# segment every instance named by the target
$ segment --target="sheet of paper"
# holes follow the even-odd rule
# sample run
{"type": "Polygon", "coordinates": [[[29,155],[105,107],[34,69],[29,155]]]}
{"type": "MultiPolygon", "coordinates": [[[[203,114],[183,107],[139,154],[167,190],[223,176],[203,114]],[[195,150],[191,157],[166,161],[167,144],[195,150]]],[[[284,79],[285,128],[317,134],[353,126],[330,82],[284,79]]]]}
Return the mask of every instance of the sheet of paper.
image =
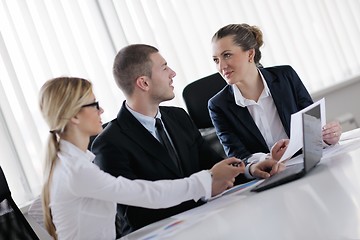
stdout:
{"type": "Polygon", "coordinates": [[[356,128],[358,129],[354,129],[346,132],[343,132],[340,138],[340,142],[354,139],[360,138],[360,128],[356,128]]]}
{"type": "Polygon", "coordinates": [[[323,152],[323,156],[321,160],[322,161],[340,154],[344,154],[354,149],[360,148],[360,142],[358,138],[353,138],[355,139],[348,139],[341,141],[337,144],[329,146],[326,147],[323,152]]]}
{"type": "Polygon", "coordinates": [[[213,197],[212,197],[208,200],[209,202],[220,197],[224,195],[228,195],[235,192],[239,192],[241,190],[245,190],[252,186],[258,182],[257,178],[256,180],[250,181],[246,183],[235,186],[227,190],[220,194],[213,197]]]}
{"type": "Polygon", "coordinates": [[[303,147],[303,136],[302,117],[302,113],[320,104],[321,118],[321,126],[324,126],[326,123],[325,101],[325,99],[323,98],[318,101],[300,111],[297,112],[291,115],[291,119],[290,138],[289,144],[285,152],[279,161],[280,162],[281,162],[291,157],[299,150],[303,147]]]}

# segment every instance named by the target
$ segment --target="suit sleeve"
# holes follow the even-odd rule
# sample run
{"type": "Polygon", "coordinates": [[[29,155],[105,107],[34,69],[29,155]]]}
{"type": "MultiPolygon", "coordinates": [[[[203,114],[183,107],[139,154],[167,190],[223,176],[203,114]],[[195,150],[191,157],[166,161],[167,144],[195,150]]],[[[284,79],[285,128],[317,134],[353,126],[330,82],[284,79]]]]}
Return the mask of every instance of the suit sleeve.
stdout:
{"type": "Polygon", "coordinates": [[[94,163],[99,166],[100,169],[110,174],[115,177],[122,176],[129,179],[136,179],[137,177],[130,166],[129,159],[122,151],[117,148],[110,142],[106,139],[99,135],[97,139],[95,139],[91,150],[96,156],[94,160],[94,163]]]}
{"type": "Polygon", "coordinates": [[[297,107],[297,111],[301,110],[305,108],[313,103],[313,101],[309,93],[298,75],[294,69],[290,66],[289,65],[290,71],[288,71],[289,75],[288,77],[290,80],[292,91],[295,98],[295,102],[297,107]]]}
{"type": "Polygon", "coordinates": [[[236,157],[242,159],[250,156],[251,154],[240,140],[235,133],[237,129],[233,129],[233,125],[229,122],[227,117],[222,109],[226,109],[220,105],[222,104],[217,104],[218,99],[214,98],[209,100],[208,105],[209,112],[211,119],[216,131],[216,133],[220,141],[223,146],[224,150],[228,157],[236,157]]]}

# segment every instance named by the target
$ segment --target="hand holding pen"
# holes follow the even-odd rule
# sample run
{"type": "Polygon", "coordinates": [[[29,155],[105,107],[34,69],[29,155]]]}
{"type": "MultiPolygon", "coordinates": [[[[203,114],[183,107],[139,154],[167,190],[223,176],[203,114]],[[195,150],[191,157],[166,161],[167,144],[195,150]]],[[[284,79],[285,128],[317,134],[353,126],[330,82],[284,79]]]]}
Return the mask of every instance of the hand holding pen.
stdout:
{"type": "Polygon", "coordinates": [[[214,165],[210,170],[212,177],[212,196],[215,196],[220,193],[233,186],[235,181],[235,177],[239,175],[240,173],[244,173],[245,169],[245,165],[238,159],[234,157],[230,157],[232,158],[225,159],[214,165]],[[238,166],[234,166],[237,165],[238,163],[238,166]]]}

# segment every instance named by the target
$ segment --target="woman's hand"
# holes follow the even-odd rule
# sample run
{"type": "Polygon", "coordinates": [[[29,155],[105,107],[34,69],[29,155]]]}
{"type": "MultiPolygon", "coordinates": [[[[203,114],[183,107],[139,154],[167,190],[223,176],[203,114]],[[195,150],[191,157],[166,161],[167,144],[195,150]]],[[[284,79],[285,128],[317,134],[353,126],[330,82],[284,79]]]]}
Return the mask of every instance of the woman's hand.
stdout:
{"type": "Polygon", "coordinates": [[[339,140],[342,133],[342,129],[340,123],[335,121],[327,124],[323,127],[322,132],[323,141],[328,144],[331,145],[336,144],[339,140]]]}
{"type": "Polygon", "coordinates": [[[288,146],[289,142],[289,139],[282,139],[275,143],[271,149],[271,155],[272,159],[276,160],[276,161],[280,160],[288,146]]]}

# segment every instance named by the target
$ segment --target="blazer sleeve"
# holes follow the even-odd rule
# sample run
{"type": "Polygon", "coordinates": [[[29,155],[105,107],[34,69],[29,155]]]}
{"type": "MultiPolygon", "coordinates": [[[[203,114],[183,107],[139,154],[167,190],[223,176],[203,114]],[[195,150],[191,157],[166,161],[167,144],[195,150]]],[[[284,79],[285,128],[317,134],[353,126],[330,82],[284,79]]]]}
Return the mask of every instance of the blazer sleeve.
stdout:
{"type": "Polygon", "coordinates": [[[225,152],[228,157],[236,157],[242,159],[249,157],[251,154],[236,134],[237,130],[238,129],[234,129],[233,124],[229,120],[228,116],[226,114],[223,109],[226,109],[225,102],[220,95],[215,96],[217,97],[209,100],[208,105],[209,112],[211,119],[216,131],[216,133],[223,147],[225,152]]]}
{"type": "Polygon", "coordinates": [[[94,141],[91,150],[96,156],[94,160],[94,163],[99,166],[100,169],[110,174],[115,177],[122,176],[129,179],[136,179],[137,177],[130,166],[129,158],[127,155],[127,153],[122,151],[117,147],[110,141],[111,137],[105,137],[100,134],[94,141]]]}
{"type": "Polygon", "coordinates": [[[278,66],[265,69],[268,72],[262,71],[266,76],[266,80],[268,83],[275,104],[278,111],[279,116],[286,132],[289,137],[290,131],[290,126],[291,114],[299,111],[312,104],[313,101],[309,93],[303,83],[294,69],[291,66],[286,65],[282,66],[278,66]]]}
{"type": "Polygon", "coordinates": [[[313,103],[313,101],[309,93],[298,75],[294,69],[290,66],[288,66],[290,70],[286,72],[289,74],[288,79],[289,79],[291,84],[290,84],[292,92],[295,98],[295,103],[297,107],[297,111],[299,111],[305,108],[313,103]]]}

